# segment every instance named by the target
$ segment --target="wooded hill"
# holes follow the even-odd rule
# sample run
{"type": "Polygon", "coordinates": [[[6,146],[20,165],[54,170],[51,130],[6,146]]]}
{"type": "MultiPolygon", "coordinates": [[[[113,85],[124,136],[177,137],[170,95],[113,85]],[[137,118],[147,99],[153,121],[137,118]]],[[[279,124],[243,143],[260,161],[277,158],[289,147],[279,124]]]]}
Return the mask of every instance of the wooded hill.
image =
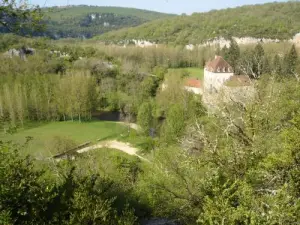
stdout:
{"type": "Polygon", "coordinates": [[[82,37],[89,38],[95,35],[98,35],[110,31],[126,27],[133,27],[153,20],[172,16],[171,14],[167,14],[151,11],[131,8],[113,7],[102,7],[81,5],[79,6],[56,7],[44,8],[43,11],[45,15],[46,28],[45,35],[55,38],[70,37],[82,37]]]}
{"type": "Polygon", "coordinates": [[[107,33],[96,38],[105,41],[119,41],[135,39],[142,39],[162,43],[187,44],[196,44],[220,36],[226,37],[233,36],[242,37],[249,36],[258,38],[289,39],[293,37],[296,33],[300,32],[300,2],[288,2],[286,3],[271,3],[260,5],[249,5],[235,8],[231,8],[220,10],[215,10],[205,13],[195,13],[190,16],[183,15],[181,16],[161,19],[156,21],[150,22],[134,28],[124,29],[117,31],[107,33]]]}

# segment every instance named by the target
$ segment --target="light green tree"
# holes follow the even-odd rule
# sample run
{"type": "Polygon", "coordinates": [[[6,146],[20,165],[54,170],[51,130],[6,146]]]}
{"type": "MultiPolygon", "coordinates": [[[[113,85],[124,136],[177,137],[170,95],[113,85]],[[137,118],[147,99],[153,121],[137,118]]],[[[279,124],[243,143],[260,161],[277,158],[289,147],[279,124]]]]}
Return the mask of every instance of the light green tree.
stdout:
{"type": "Polygon", "coordinates": [[[144,102],[139,108],[138,114],[137,117],[137,121],[141,128],[143,133],[147,135],[149,135],[150,129],[151,128],[153,124],[152,107],[151,103],[149,102],[144,102]]]}
{"type": "Polygon", "coordinates": [[[178,141],[178,138],[183,134],[185,127],[186,123],[185,122],[185,111],[183,106],[177,103],[176,103],[172,105],[167,112],[167,117],[165,123],[164,132],[165,138],[166,136],[167,141],[171,142],[178,141]]]}

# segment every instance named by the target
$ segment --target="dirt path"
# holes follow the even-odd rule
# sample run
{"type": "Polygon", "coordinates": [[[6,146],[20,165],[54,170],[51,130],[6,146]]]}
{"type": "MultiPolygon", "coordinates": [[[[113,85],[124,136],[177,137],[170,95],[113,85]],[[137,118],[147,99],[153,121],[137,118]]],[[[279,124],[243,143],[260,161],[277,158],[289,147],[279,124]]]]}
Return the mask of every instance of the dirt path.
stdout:
{"type": "Polygon", "coordinates": [[[137,156],[139,158],[145,161],[149,161],[149,160],[137,154],[138,150],[138,149],[131,146],[130,145],[130,144],[114,140],[112,141],[107,141],[101,142],[92,146],[86,147],[77,151],[79,154],[102,148],[106,148],[115,149],[119,150],[129,155],[137,156]]]}

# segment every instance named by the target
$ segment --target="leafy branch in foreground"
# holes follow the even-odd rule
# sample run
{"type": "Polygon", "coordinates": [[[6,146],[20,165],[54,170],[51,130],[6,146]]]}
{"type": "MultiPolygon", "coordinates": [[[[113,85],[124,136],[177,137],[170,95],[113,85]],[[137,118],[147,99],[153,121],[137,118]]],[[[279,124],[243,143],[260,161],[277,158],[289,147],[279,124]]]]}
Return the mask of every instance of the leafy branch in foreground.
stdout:
{"type": "Polygon", "coordinates": [[[0,4],[0,29],[2,28],[11,32],[16,33],[24,34],[25,32],[29,33],[33,31],[40,30],[43,28],[43,24],[40,22],[43,16],[41,11],[38,6],[33,6],[28,4],[26,0],[2,0],[0,4]]]}

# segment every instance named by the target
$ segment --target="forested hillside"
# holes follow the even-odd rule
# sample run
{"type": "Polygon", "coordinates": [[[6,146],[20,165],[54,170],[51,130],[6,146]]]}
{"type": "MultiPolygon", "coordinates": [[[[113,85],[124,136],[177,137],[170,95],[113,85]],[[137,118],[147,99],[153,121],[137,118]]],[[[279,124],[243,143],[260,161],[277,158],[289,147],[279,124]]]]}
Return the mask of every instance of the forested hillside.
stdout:
{"type": "Polygon", "coordinates": [[[155,224],[194,225],[221,224],[246,225],[250,224],[275,225],[299,225],[300,192],[300,101],[300,67],[298,49],[289,43],[261,44],[240,47],[233,41],[230,48],[216,49],[212,47],[201,47],[192,51],[177,47],[137,48],[131,45],[126,48],[113,45],[105,45],[93,40],[50,40],[42,38],[21,38],[11,35],[0,35],[0,53],[12,48],[35,47],[35,53],[23,57],[0,54],[0,224],[103,225],[151,225],[155,224]],[[202,97],[187,91],[183,87],[184,80],[190,75],[185,68],[196,67],[201,71],[204,63],[216,54],[220,54],[233,66],[236,73],[250,76],[256,91],[248,101],[240,102],[233,99],[217,104],[219,110],[213,110],[202,97]],[[127,155],[115,150],[115,146],[98,144],[117,141],[137,149],[137,155],[127,155]],[[105,121],[97,116],[102,113],[120,113],[125,120],[105,121]],[[88,142],[99,148],[86,152],[70,151],[88,142]],[[162,218],[165,223],[151,223],[152,218],[162,218]],[[130,129],[130,123],[135,123],[137,130],[130,129]],[[52,157],[67,152],[64,158],[52,157]],[[160,88],[165,81],[167,86],[164,90],[160,88]]]}
{"type": "Polygon", "coordinates": [[[160,18],[171,16],[171,15],[162,13],[131,8],[111,7],[107,7],[87,6],[83,5],[81,6],[55,7],[42,9],[45,15],[46,27],[46,34],[51,37],[57,38],[66,37],[82,37],[89,38],[95,35],[126,27],[132,27],[160,18]]]}
{"type": "MultiPolygon", "coordinates": [[[[105,45],[102,41],[73,39],[53,40],[46,38],[29,38],[3,33],[0,37],[0,225],[33,225],[38,224],[61,225],[227,225],[291,225],[300,224],[299,212],[300,208],[300,60],[298,46],[288,42],[239,46],[233,38],[229,47],[201,46],[190,51],[182,46],[159,45],[155,48],[139,48],[132,46],[105,45]],[[205,63],[216,55],[222,56],[232,67],[236,75],[227,80],[222,77],[228,73],[211,73],[227,83],[215,90],[204,88],[202,95],[185,87],[192,76],[197,76],[197,83],[212,84],[203,73],[205,63]],[[230,89],[238,98],[225,95],[230,89]],[[240,81],[244,77],[248,82],[246,87],[240,81]]],[[[14,10],[14,2],[2,7],[13,16],[0,19],[4,27],[15,28],[16,33],[25,24],[35,27],[31,19],[36,15],[30,8],[24,15],[24,7],[14,10]],[[16,17],[18,23],[7,24],[3,22],[16,17]]],[[[206,68],[214,67],[211,61],[206,68]]],[[[218,62],[217,72],[222,71],[218,62]]]]}
{"type": "Polygon", "coordinates": [[[243,37],[247,36],[259,38],[288,39],[292,38],[296,33],[300,32],[300,2],[288,2],[286,3],[270,3],[262,5],[252,5],[235,8],[231,8],[222,10],[215,10],[205,13],[195,13],[190,16],[180,16],[172,18],[166,18],[141,25],[137,27],[108,33],[98,37],[99,40],[110,41],[118,41],[134,39],[142,39],[162,43],[189,44],[197,44],[209,39],[222,36],[227,37],[234,36],[239,37],[243,37]]]}

